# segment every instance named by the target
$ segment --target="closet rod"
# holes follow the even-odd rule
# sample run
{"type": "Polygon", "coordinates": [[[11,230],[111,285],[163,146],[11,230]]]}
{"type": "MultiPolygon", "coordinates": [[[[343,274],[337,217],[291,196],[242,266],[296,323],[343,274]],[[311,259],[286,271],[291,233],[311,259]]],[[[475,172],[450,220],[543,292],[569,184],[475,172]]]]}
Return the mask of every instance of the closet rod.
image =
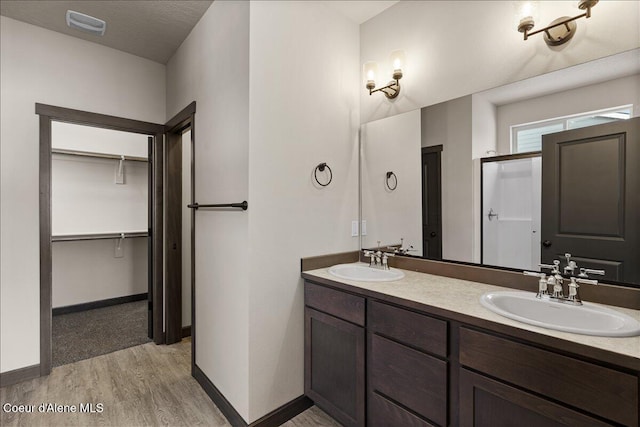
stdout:
{"type": "Polygon", "coordinates": [[[120,160],[124,157],[124,160],[144,162],[148,162],[148,158],[144,157],[132,156],[125,155],[125,156],[114,154],[99,153],[74,150],[52,148],[52,154],[56,154],[71,155],[88,157],[113,159],[120,160]]]}
{"type": "Polygon", "coordinates": [[[198,210],[200,208],[239,208],[243,210],[248,210],[248,205],[247,201],[244,201],[240,203],[218,204],[202,204],[194,203],[187,206],[189,208],[198,210]]]}
{"type": "Polygon", "coordinates": [[[83,234],[73,235],[55,235],[51,237],[51,242],[70,241],[94,240],[109,239],[120,239],[124,234],[124,238],[148,237],[148,231],[143,231],[141,232],[108,233],[83,234]]]}

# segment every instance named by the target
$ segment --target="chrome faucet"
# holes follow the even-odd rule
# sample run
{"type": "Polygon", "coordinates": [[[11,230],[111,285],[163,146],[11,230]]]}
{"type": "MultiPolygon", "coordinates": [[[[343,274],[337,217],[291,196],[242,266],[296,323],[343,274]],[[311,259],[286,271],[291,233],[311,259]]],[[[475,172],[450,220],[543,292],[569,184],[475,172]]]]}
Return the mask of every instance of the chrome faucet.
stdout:
{"type": "Polygon", "coordinates": [[[413,245],[408,246],[410,247],[405,248],[404,245],[404,238],[400,238],[400,242],[401,242],[399,246],[388,246],[387,249],[392,250],[394,254],[407,255],[409,254],[409,252],[415,251],[413,245]]]}
{"type": "MultiPolygon", "coordinates": [[[[552,270],[548,277],[543,273],[524,271],[523,275],[540,277],[537,298],[548,298],[549,300],[576,305],[583,305],[578,291],[580,284],[598,285],[598,281],[594,280],[586,279],[587,273],[604,275],[604,270],[594,270],[581,268],[579,277],[571,276],[566,295],[563,287],[564,279],[560,272],[560,260],[554,260],[553,265],[543,264],[539,264],[540,268],[552,270]],[[553,290],[549,294],[549,286],[553,290]]],[[[573,273],[578,268],[575,262],[571,260],[571,254],[566,253],[565,256],[567,260],[567,264],[563,269],[565,274],[573,273]]]]}
{"type": "Polygon", "coordinates": [[[389,270],[388,262],[388,258],[396,255],[392,253],[382,252],[380,249],[380,241],[378,241],[378,251],[368,250],[363,250],[364,257],[365,257],[370,259],[369,266],[373,268],[376,267],[381,268],[385,270],[389,270]]]}

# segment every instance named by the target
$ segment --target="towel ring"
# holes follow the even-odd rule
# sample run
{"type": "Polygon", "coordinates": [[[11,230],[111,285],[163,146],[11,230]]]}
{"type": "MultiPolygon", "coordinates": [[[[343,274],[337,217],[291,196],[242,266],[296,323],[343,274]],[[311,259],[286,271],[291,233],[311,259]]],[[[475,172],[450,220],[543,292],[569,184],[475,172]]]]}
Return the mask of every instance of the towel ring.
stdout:
{"type": "Polygon", "coordinates": [[[330,167],[325,163],[324,162],[319,164],[315,167],[314,174],[314,178],[315,180],[320,186],[325,187],[329,185],[332,181],[332,171],[330,167]],[[319,181],[317,174],[318,170],[321,172],[324,172],[325,168],[328,169],[329,173],[329,180],[325,183],[324,184],[319,181]]]}
{"type": "Polygon", "coordinates": [[[397,177],[394,172],[390,171],[386,173],[385,185],[390,191],[394,191],[397,187],[398,183],[397,177]],[[394,180],[394,184],[392,188],[389,182],[392,176],[394,180]]]}

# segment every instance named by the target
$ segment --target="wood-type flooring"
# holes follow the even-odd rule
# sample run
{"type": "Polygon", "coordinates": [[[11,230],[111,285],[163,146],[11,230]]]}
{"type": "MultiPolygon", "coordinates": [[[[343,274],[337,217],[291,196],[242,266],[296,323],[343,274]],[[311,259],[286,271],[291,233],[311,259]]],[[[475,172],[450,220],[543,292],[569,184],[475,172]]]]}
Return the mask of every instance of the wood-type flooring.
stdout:
{"type": "MultiPolygon", "coordinates": [[[[230,426],[225,418],[190,374],[190,338],[179,343],[167,346],[150,343],[125,349],[108,354],[54,368],[49,376],[27,381],[0,389],[0,423],[3,427],[16,426],[205,426],[230,426]],[[5,412],[4,407],[6,403],[13,405],[33,405],[33,413],[5,412]],[[67,405],[66,412],[39,412],[41,403],[59,405],[67,405]],[[94,412],[80,412],[80,403],[86,411],[91,403],[94,412]],[[68,411],[73,407],[77,408],[75,413],[68,411]],[[98,405],[102,403],[102,413],[98,405]]],[[[321,426],[338,427],[337,423],[315,406],[282,425],[288,427],[321,426]]]]}

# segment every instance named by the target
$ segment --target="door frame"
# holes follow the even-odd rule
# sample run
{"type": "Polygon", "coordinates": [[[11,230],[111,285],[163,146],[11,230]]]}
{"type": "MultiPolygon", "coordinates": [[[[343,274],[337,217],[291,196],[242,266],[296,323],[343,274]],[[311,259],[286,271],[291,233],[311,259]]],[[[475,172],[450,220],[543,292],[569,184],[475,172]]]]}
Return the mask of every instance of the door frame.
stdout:
{"type": "MultiPolygon", "coordinates": [[[[195,187],[195,121],[196,103],[194,100],[164,125],[167,157],[167,216],[165,244],[167,267],[167,279],[165,285],[165,331],[166,343],[171,344],[182,340],[182,277],[181,273],[182,263],[182,194],[181,190],[182,170],[182,149],[173,151],[175,147],[182,148],[182,135],[187,129],[191,129],[190,188],[190,203],[194,203],[195,187]],[[174,256],[170,256],[174,244],[180,249],[174,256]]],[[[195,210],[191,209],[191,243],[190,247],[191,255],[191,333],[192,355],[192,370],[195,363],[195,210]]]]}
{"type": "Polygon", "coordinates": [[[154,137],[152,149],[154,155],[149,159],[153,172],[153,181],[154,201],[153,206],[149,206],[154,219],[150,227],[150,234],[154,248],[151,261],[153,265],[152,292],[151,298],[153,317],[153,339],[156,344],[163,344],[163,267],[162,247],[163,223],[163,137],[165,128],[163,125],[113,116],[36,103],[35,112],[39,117],[39,169],[40,273],[40,376],[46,376],[51,372],[52,364],[52,265],[51,230],[51,171],[52,167],[51,154],[51,122],[56,121],[129,132],[150,135],[154,137]]]}
{"type": "Polygon", "coordinates": [[[483,227],[484,221],[484,185],[483,170],[484,164],[493,162],[514,160],[539,157],[542,157],[542,151],[531,151],[533,152],[528,152],[494,156],[481,158],[480,175],[480,264],[484,265],[483,255],[484,257],[484,241],[483,243],[484,235],[483,227]]]}
{"type": "Polygon", "coordinates": [[[443,241],[442,228],[442,160],[443,144],[430,146],[421,147],[421,194],[422,202],[421,204],[422,220],[420,225],[422,237],[422,257],[427,258],[424,251],[426,251],[424,226],[425,218],[428,214],[425,208],[426,202],[425,193],[425,179],[424,175],[425,155],[430,154],[437,154],[438,158],[439,199],[440,211],[439,213],[440,219],[438,234],[440,237],[440,258],[428,258],[441,261],[443,260],[442,253],[442,245],[443,241]]]}

